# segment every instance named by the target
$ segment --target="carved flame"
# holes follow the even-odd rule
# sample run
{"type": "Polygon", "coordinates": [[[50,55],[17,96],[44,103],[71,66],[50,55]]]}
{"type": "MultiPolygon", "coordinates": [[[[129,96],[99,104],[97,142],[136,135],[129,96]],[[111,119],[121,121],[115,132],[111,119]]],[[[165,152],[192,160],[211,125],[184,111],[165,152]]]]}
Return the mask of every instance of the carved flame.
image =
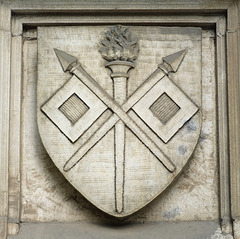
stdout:
{"type": "Polygon", "coordinates": [[[124,61],[128,61],[132,62],[136,60],[137,57],[139,52],[139,48],[138,43],[136,39],[132,38],[131,32],[126,28],[120,25],[116,25],[118,26],[111,27],[105,34],[105,38],[101,41],[102,47],[101,45],[100,51],[102,55],[102,57],[108,61],[114,61],[119,60],[124,61]]]}

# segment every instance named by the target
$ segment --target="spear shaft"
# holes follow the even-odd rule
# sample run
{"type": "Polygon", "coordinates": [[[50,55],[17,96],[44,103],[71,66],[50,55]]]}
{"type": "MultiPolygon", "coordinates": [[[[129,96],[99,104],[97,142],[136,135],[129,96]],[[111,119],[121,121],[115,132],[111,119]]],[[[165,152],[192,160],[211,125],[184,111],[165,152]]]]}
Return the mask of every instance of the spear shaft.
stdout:
{"type": "Polygon", "coordinates": [[[83,81],[83,83],[97,95],[114,113],[84,144],[84,145],[77,150],[64,165],[64,171],[68,171],[72,169],[81,159],[103,136],[121,119],[132,131],[146,146],[159,160],[168,170],[168,171],[173,173],[176,169],[175,165],[172,162],[152,141],[136,124],[126,113],[135,103],[163,77],[170,72],[176,72],[178,69],[187,50],[183,50],[163,58],[163,63],[159,65],[159,69],[152,73],[146,81],[121,107],[96,83],[83,69],[78,62],[77,58],[59,50],[55,49],[56,54],[59,60],[63,70],[65,72],[69,71],[83,81]]]}
{"type": "MultiPolygon", "coordinates": [[[[76,66],[72,66],[70,72],[80,79],[83,83],[99,97],[115,114],[108,119],[111,121],[111,127],[115,125],[119,119],[123,121],[131,130],[149,149],[170,172],[174,172],[176,168],[174,164],[171,161],[158,147],[139,127],[115,101],[102,89],[102,87],[87,74],[80,65],[79,63],[75,62],[76,66]]],[[[102,138],[105,133],[109,130],[107,122],[104,122],[103,128],[99,129],[96,133],[96,138],[94,136],[89,139],[86,144],[85,144],[75,152],[72,156],[66,163],[64,166],[64,171],[68,171],[76,165],[81,159],[83,155],[87,153],[92,146],[96,144],[98,140],[102,138]]]]}

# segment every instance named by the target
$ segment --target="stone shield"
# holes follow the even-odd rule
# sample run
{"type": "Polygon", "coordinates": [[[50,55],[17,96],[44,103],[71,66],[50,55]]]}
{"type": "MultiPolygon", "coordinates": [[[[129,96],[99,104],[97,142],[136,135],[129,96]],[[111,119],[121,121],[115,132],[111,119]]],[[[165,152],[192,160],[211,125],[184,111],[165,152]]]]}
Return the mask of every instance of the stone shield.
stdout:
{"type": "Polygon", "coordinates": [[[37,114],[39,131],[43,143],[49,155],[58,168],[72,185],[93,204],[108,214],[118,217],[122,217],[132,214],[149,203],[166,189],[180,173],[191,157],[197,144],[201,128],[201,28],[188,28],[145,26],[134,26],[126,28],[122,26],[82,26],[78,27],[38,27],[38,67],[37,114]]]}

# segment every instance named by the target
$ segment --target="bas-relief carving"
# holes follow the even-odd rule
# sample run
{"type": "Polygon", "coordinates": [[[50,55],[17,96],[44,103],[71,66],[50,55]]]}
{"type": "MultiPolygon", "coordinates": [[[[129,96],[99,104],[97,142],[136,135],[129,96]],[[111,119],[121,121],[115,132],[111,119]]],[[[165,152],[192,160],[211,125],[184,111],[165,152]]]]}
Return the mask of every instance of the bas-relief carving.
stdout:
{"type": "MultiPolygon", "coordinates": [[[[56,165],[73,186],[95,205],[107,213],[119,217],[126,216],[138,210],[151,201],[165,189],[181,171],[194,151],[199,136],[201,125],[201,115],[199,110],[201,106],[201,61],[199,45],[196,58],[199,65],[192,66],[192,73],[188,74],[188,79],[179,79],[183,81],[196,81],[193,85],[189,84],[190,89],[181,88],[181,82],[178,86],[169,77],[170,72],[176,74],[186,57],[187,51],[183,50],[172,52],[167,56],[162,56],[162,62],[155,69],[132,94],[128,95],[128,88],[131,78],[128,73],[133,71],[138,59],[139,47],[136,38],[132,38],[130,31],[122,26],[114,26],[107,31],[101,41],[100,54],[107,62],[101,61],[111,72],[112,83],[106,87],[113,88],[113,97],[101,86],[102,82],[95,79],[87,73],[79,60],[71,54],[55,49],[56,54],[64,72],[69,72],[74,76],[59,85],[54,78],[49,84],[50,90],[46,90],[47,81],[43,77],[44,62],[42,56],[46,46],[40,35],[39,52],[38,103],[38,122],[40,134],[46,149],[56,165]],[[185,132],[185,129],[189,123],[194,125],[194,130],[185,132]],[[51,87],[55,83],[60,86],[51,87]],[[107,117],[103,115],[110,112],[107,117]],[[104,116],[104,121],[99,119],[104,116]]],[[[196,37],[200,34],[199,29],[195,30],[196,37]]],[[[40,34],[44,35],[44,29],[39,29],[40,34]]],[[[132,84],[139,80],[133,78],[132,84]]],[[[149,45],[149,40],[144,43],[149,45]]]]}
{"type": "Polygon", "coordinates": [[[102,45],[100,49],[101,54],[104,59],[110,62],[119,60],[122,61],[134,62],[136,60],[139,53],[139,48],[137,40],[133,38],[131,33],[128,28],[119,25],[117,26],[112,27],[105,33],[103,41],[101,41],[102,45]]]}
{"type": "MultiPolygon", "coordinates": [[[[228,13],[226,18],[224,18],[224,13],[221,18],[214,21],[214,25],[216,23],[216,32],[219,37],[216,38],[217,59],[216,59],[217,68],[219,70],[216,73],[218,81],[218,90],[221,94],[216,94],[218,96],[218,104],[217,105],[221,109],[218,111],[218,119],[219,119],[218,128],[220,133],[219,140],[218,139],[220,166],[219,166],[220,175],[220,192],[221,218],[225,218],[225,215],[228,214],[228,196],[230,195],[228,194],[229,183],[228,183],[228,177],[226,177],[228,174],[228,167],[226,167],[227,164],[223,162],[228,162],[228,160],[224,160],[228,158],[227,156],[229,151],[227,149],[227,146],[225,148],[224,145],[228,145],[226,142],[228,139],[224,140],[224,138],[228,138],[223,136],[226,135],[227,130],[224,129],[229,128],[227,126],[227,119],[225,118],[226,109],[225,105],[227,102],[224,101],[226,99],[226,91],[224,89],[230,89],[230,93],[229,96],[236,96],[236,94],[231,94],[231,90],[237,92],[238,87],[233,87],[236,86],[238,81],[235,80],[236,77],[233,77],[235,72],[239,69],[236,67],[236,64],[230,64],[238,61],[236,60],[238,57],[234,57],[237,56],[237,51],[233,50],[234,43],[238,41],[236,36],[239,33],[237,31],[233,31],[237,29],[237,10],[236,11],[234,9],[237,9],[236,5],[232,6],[232,2],[228,1],[227,6],[226,3],[220,5],[223,10],[228,13]],[[224,75],[225,69],[225,57],[224,56],[226,50],[228,54],[227,57],[229,59],[227,60],[230,70],[228,70],[227,79],[230,79],[229,84],[229,87],[225,87],[225,75],[224,75]],[[227,30],[225,30],[224,22],[227,19],[227,30]],[[226,46],[225,38],[227,37],[228,39],[227,49],[225,49],[226,46]],[[221,95],[224,95],[222,98],[221,95]],[[223,102],[220,100],[223,99],[223,102]],[[230,8],[227,9],[230,6],[230,8]],[[226,214],[224,212],[226,211],[226,214]]],[[[61,218],[60,220],[66,220],[61,217],[61,210],[66,208],[67,203],[64,204],[64,207],[58,208],[59,210],[50,210],[49,205],[46,204],[46,200],[45,201],[43,200],[41,202],[36,200],[36,194],[34,191],[33,187],[27,186],[27,188],[25,186],[28,185],[28,179],[31,179],[31,183],[29,185],[33,186],[33,181],[36,187],[38,185],[38,190],[40,188],[44,189],[42,190],[45,200],[47,195],[53,196],[54,199],[54,195],[49,191],[49,187],[54,185],[54,181],[56,183],[61,176],[61,175],[50,182],[47,187],[39,178],[36,177],[36,172],[41,172],[39,175],[44,175],[47,178],[50,173],[50,170],[41,170],[41,167],[36,167],[34,168],[34,163],[35,163],[35,167],[37,162],[37,166],[38,166],[38,162],[42,162],[39,165],[43,165],[41,152],[46,152],[42,149],[41,152],[36,152],[33,150],[31,139],[35,139],[35,137],[30,137],[36,129],[35,124],[32,124],[34,116],[32,114],[31,110],[34,111],[34,108],[26,109],[23,107],[25,112],[28,112],[30,114],[26,115],[26,119],[22,117],[21,122],[24,120],[26,124],[24,125],[23,131],[21,127],[21,132],[25,133],[25,136],[29,136],[29,140],[21,136],[21,140],[25,145],[23,157],[20,158],[24,161],[24,167],[21,174],[30,176],[25,178],[23,176],[21,180],[21,185],[23,185],[23,190],[25,193],[22,193],[22,202],[26,203],[25,205],[33,205],[33,208],[35,208],[35,213],[29,214],[30,210],[28,211],[28,213],[23,211],[22,217],[26,219],[26,217],[31,216],[29,218],[33,219],[33,217],[42,218],[43,216],[45,217],[47,213],[41,214],[41,209],[39,208],[42,206],[49,212],[47,218],[51,217],[58,220],[58,218],[61,218]],[[34,125],[31,132],[26,132],[31,125],[34,125]],[[52,217],[54,211],[55,217],[52,217]],[[26,125],[30,123],[30,126],[26,125]],[[37,154],[32,154],[33,152],[37,154]],[[27,143],[29,142],[28,146],[27,143]]],[[[200,210],[199,213],[195,213],[195,215],[201,214],[201,217],[198,217],[208,219],[211,218],[211,214],[204,209],[208,208],[209,205],[213,205],[214,200],[211,201],[211,197],[207,197],[209,199],[209,204],[206,204],[206,201],[203,196],[202,199],[196,200],[196,207],[192,207],[190,210],[185,210],[183,206],[184,204],[187,205],[186,201],[185,203],[179,203],[181,200],[176,199],[179,195],[182,195],[181,193],[179,194],[180,190],[170,190],[175,192],[175,196],[169,196],[168,192],[165,193],[155,201],[159,202],[159,206],[156,203],[152,203],[146,208],[137,213],[141,217],[143,211],[153,212],[148,215],[146,221],[155,214],[155,209],[161,208],[157,217],[158,217],[158,220],[161,220],[161,215],[171,215],[171,213],[165,213],[169,207],[165,205],[174,205],[174,208],[171,211],[180,212],[176,218],[181,220],[192,218],[194,217],[194,211],[196,212],[197,206],[200,210]],[[162,198],[169,198],[169,201],[171,201],[171,204],[169,204],[168,200],[166,201],[168,203],[163,206],[160,206],[160,203],[162,205],[165,203],[162,201],[162,198]],[[204,203],[201,205],[197,202],[202,201],[204,203]],[[191,212],[184,216],[184,214],[187,211],[191,212]],[[175,207],[177,204],[179,207],[175,207]],[[204,207],[204,204],[207,205],[204,207]],[[208,214],[210,217],[207,217],[208,214]],[[152,208],[149,210],[150,207],[152,208]],[[203,213],[205,211],[205,214],[203,213]]],[[[205,107],[208,111],[206,115],[203,114],[205,124],[205,134],[202,133],[200,141],[197,148],[197,153],[194,153],[194,160],[191,160],[191,164],[187,167],[189,170],[184,170],[185,174],[187,172],[186,176],[195,174],[193,172],[199,172],[199,169],[205,168],[203,175],[206,175],[206,181],[204,181],[201,188],[206,190],[204,192],[209,192],[212,187],[210,181],[207,181],[207,175],[210,176],[209,170],[213,170],[217,168],[214,167],[214,157],[213,160],[210,162],[209,158],[206,155],[211,156],[209,154],[204,154],[205,161],[201,161],[202,156],[198,154],[203,150],[204,152],[209,153],[211,150],[205,151],[206,147],[202,148],[204,146],[213,145],[215,142],[212,142],[211,139],[215,139],[212,137],[212,132],[214,132],[214,124],[210,125],[210,122],[214,122],[214,117],[209,121],[209,116],[213,114],[210,113],[208,104],[208,107],[205,107]],[[191,164],[197,163],[194,167],[191,167],[191,164]],[[210,162],[210,164],[206,167],[206,162],[210,162]],[[205,144],[208,141],[208,145],[205,144]],[[211,133],[209,133],[209,128],[211,133]]],[[[16,62],[21,62],[21,41],[22,34],[21,34],[21,27],[22,27],[21,20],[20,18],[17,20],[17,24],[14,23],[15,19],[13,19],[13,27],[11,67],[13,70],[11,71],[11,76],[13,76],[13,82],[11,83],[11,91],[14,97],[12,97],[14,100],[11,100],[12,110],[11,116],[12,116],[11,122],[13,121],[13,126],[14,122],[19,121],[20,122],[19,117],[15,117],[17,111],[16,111],[15,99],[19,97],[16,97],[16,92],[18,92],[18,84],[20,89],[21,84],[18,83],[22,80],[16,80],[15,75],[18,76],[17,79],[22,75],[17,73],[22,73],[18,69],[21,69],[21,64],[16,64],[16,62]],[[14,25],[18,25],[17,30],[15,30],[14,25]],[[15,55],[20,57],[15,57],[15,55]],[[16,31],[19,32],[16,34],[16,31]],[[16,52],[20,54],[16,54],[16,52]]],[[[9,177],[11,180],[6,180],[10,183],[9,188],[4,187],[6,189],[2,191],[5,193],[6,190],[8,190],[10,198],[9,205],[10,208],[9,218],[12,220],[12,218],[18,218],[18,217],[13,217],[14,214],[18,211],[18,206],[16,206],[18,204],[11,201],[12,196],[18,195],[18,192],[14,192],[18,190],[15,190],[16,187],[12,181],[18,181],[14,180],[14,173],[17,174],[19,172],[18,166],[12,166],[12,165],[18,165],[18,150],[11,150],[11,149],[15,149],[15,145],[19,145],[14,143],[16,140],[13,140],[14,138],[20,138],[16,136],[15,132],[19,132],[18,127],[11,127],[12,129],[10,130],[10,137],[12,140],[9,141],[13,144],[10,148],[10,164],[9,165],[10,170],[5,170],[6,173],[3,174],[3,179],[7,178],[7,171],[10,172],[9,177]],[[11,157],[12,151],[15,151],[13,154],[17,157],[11,157]],[[13,132],[12,137],[11,137],[11,131],[13,132]],[[15,191],[11,190],[11,186],[15,191]],[[11,175],[11,170],[13,172],[11,175]],[[12,140],[15,141],[12,143],[12,140]],[[11,213],[13,211],[14,213],[11,213]]],[[[26,18],[23,20],[24,24],[32,24],[34,22],[34,24],[44,25],[45,23],[49,24],[49,18],[45,17],[39,18],[38,15],[36,20],[36,15],[26,16],[26,18]]],[[[240,190],[237,190],[237,187],[235,183],[233,183],[233,193],[232,194],[232,215],[234,219],[237,218],[237,206],[234,205],[240,205],[237,202],[239,197],[236,197],[239,194],[240,190]]],[[[238,157],[235,157],[238,152],[235,149],[239,147],[234,148],[234,142],[237,142],[237,140],[233,140],[230,142],[231,149],[230,151],[232,157],[229,158],[233,166],[233,173],[230,174],[235,176],[238,175],[236,172],[239,167],[234,167],[238,157]]],[[[210,21],[207,16],[204,15],[192,17],[192,15],[187,17],[187,21],[191,22],[190,24],[194,22],[194,25],[200,25],[206,24],[209,24],[210,21]]],[[[239,107],[233,107],[237,105],[235,103],[238,102],[236,99],[237,97],[230,97],[230,99],[228,100],[230,111],[233,109],[233,113],[228,115],[237,115],[236,111],[235,109],[239,107]]],[[[66,21],[71,22],[72,20],[68,15],[67,20],[65,18],[62,20],[62,16],[61,19],[57,16],[50,20],[51,24],[61,23],[66,24],[66,21]]],[[[176,22],[185,23],[186,19],[181,16],[178,16],[174,20],[171,19],[170,21],[169,18],[164,19],[163,22],[176,24],[176,22]],[[175,23],[172,23],[173,20],[175,23]]],[[[234,120],[232,116],[232,121],[230,116],[230,127],[232,131],[230,132],[230,136],[234,136],[229,138],[233,139],[238,137],[234,137],[236,131],[235,129],[239,127],[235,127],[234,122],[238,122],[238,120],[234,120]]],[[[18,8],[21,8],[24,11],[24,13],[28,11],[22,2],[20,5],[14,5],[14,13],[16,9],[16,13],[18,8]]],[[[185,198],[192,199],[188,205],[193,202],[194,194],[193,191],[186,192],[186,195],[189,195],[185,198]]],[[[215,12],[211,9],[218,9],[219,7],[216,1],[213,5],[209,6],[208,12],[215,12]]],[[[202,177],[200,176],[198,180],[193,180],[195,183],[192,186],[195,190],[200,188],[200,183],[198,187],[196,181],[200,182],[202,177]]],[[[182,185],[182,179],[184,178],[181,175],[180,180],[172,186],[176,189],[177,185],[182,185]]],[[[56,201],[62,202],[61,194],[57,194],[55,196],[56,201]]],[[[197,7],[199,11],[204,11],[206,8],[204,5],[199,5],[197,7]]],[[[207,92],[210,94],[210,90],[213,89],[213,94],[217,92],[214,92],[214,87],[212,88],[207,84],[208,91],[204,90],[205,93],[207,92]]],[[[190,9],[192,6],[190,5],[181,6],[181,9],[190,9]]],[[[200,193],[201,190],[194,193],[200,197],[206,193],[200,193]]],[[[29,65],[32,58],[29,58],[23,61],[29,65]]],[[[68,52],[75,53],[73,49],[58,48],[60,49],[68,50],[68,52]]],[[[46,165],[47,167],[50,164],[50,158],[46,156],[47,160],[46,165]]],[[[78,23],[83,21],[88,22],[88,19],[81,20],[82,16],[79,18],[78,23]]],[[[5,200],[2,208],[7,208],[7,204],[5,200]]],[[[7,19],[6,21],[10,23],[10,17],[4,18],[4,21],[7,19]]],[[[6,64],[3,64],[4,69],[6,68],[9,76],[9,69],[7,69],[6,64]]],[[[21,104],[16,100],[17,103],[17,108],[22,108],[20,107],[21,104]]],[[[121,17],[116,17],[117,19],[115,22],[121,21],[121,17]]],[[[187,186],[189,186],[189,182],[191,184],[188,177],[188,180],[186,178],[187,186]]],[[[167,6],[173,9],[174,7],[166,5],[163,5],[163,8],[167,6]]],[[[183,11],[178,8],[175,2],[175,7],[178,9],[175,11],[180,10],[182,12],[183,11]]],[[[217,183],[216,177],[213,177],[213,181],[217,183]]],[[[36,44],[32,48],[35,52],[36,49],[36,44]]],[[[33,77],[34,80],[33,86],[36,82],[36,77],[33,77]]],[[[36,137],[36,140],[41,145],[40,140],[36,137]]],[[[130,22],[129,19],[124,19],[125,22],[130,22]]],[[[70,216],[69,219],[75,218],[73,220],[77,218],[73,216],[73,217],[70,216]]],[[[6,92],[7,87],[2,87],[6,92]]],[[[35,96],[31,98],[35,102],[35,96]]],[[[25,102],[29,103],[28,99],[25,99],[25,102]]],[[[82,214],[75,214],[85,216],[84,212],[82,214]]],[[[7,152],[7,147],[6,146],[4,152],[7,152]]],[[[210,86],[213,86],[212,83],[209,81],[210,86]]],[[[94,21],[99,21],[98,16],[96,17],[97,20],[94,21]]],[[[29,90],[29,86],[26,87],[27,91],[29,90]]],[[[159,7],[159,10],[162,9],[162,6],[159,7]]],[[[148,24],[150,24],[151,18],[150,18],[148,24]]],[[[151,21],[154,22],[157,21],[155,19],[151,21]]],[[[73,54],[79,58],[79,55],[73,54]]],[[[5,103],[7,110],[9,108],[5,103]]],[[[3,159],[3,161],[7,162],[7,157],[6,160],[3,159]]],[[[21,208],[24,208],[25,206],[21,205],[21,208]]],[[[69,216],[71,210],[68,210],[69,216]]],[[[133,19],[133,21],[138,22],[137,20],[133,19]]],[[[147,21],[142,20],[145,24],[147,21]]],[[[206,111],[204,112],[204,106],[203,109],[203,113],[206,113],[206,111]]],[[[135,5],[141,9],[136,3],[135,5]]],[[[91,75],[93,75],[91,71],[89,71],[91,75]]],[[[73,205],[72,201],[69,205],[73,205]]],[[[37,6],[32,6],[32,9],[37,6]]],[[[5,11],[2,11],[6,16],[5,11]]],[[[68,188],[67,183],[65,188],[68,188]]],[[[59,6],[55,10],[59,9],[59,6]]],[[[8,26],[7,29],[11,29],[8,26]]],[[[213,98],[212,102],[215,102],[213,98]]],[[[215,208],[215,214],[216,214],[216,208],[215,208]]],[[[171,218],[166,216],[165,218],[171,218]]],[[[42,6],[39,5],[40,9],[42,6]]],[[[174,3],[169,5],[174,5],[174,3]]],[[[194,126],[189,128],[194,128],[194,126]]],[[[191,208],[188,206],[186,208],[191,208]]],[[[15,17],[15,14],[12,16],[15,17]]],[[[10,82],[10,79],[7,80],[10,82]]],[[[131,89],[131,86],[128,88],[131,89]]],[[[44,176],[40,179],[43,179],[44,176]]],[[[233,179],[232,182],[235,182],[233,179]]],[[[142,6],[142,10],[144,6],[142,6]]],[[[10,11],[8,10],[10,15],[10,11]]],[[[162,21],[162,17],[160,21],[162,21]]],[[[26,40],[25,42],[27,46],[26,40]]],[[[9,53],[7,55],[11,55],[9,53]]],[[[28,54],[28,56],[32,54],[28,54]]],[[[32,89],[30,85],[30,89],[32,89]]],[[[235,147],[237,143],[235,143],[235,147]]],[[[210,193],[210,195],[214,195],[210,193]]],[[[215,200],[217,205],[217,201],[215,200]]],[[[207,52],[209,53],[209,50],[207,52]]],[[[210,77],[207,78],[210,79],[210,77]]]]}

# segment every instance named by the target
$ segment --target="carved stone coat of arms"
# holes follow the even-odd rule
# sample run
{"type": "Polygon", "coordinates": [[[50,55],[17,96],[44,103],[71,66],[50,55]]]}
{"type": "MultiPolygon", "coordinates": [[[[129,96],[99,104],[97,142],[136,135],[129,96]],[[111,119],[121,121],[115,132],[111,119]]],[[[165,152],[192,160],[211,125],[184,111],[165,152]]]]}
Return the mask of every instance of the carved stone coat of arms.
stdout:
{"type": "Polygon", "coordinates": [[[201,124],[201,28],[160,27],[154,26],[117,26],[42,27],[38,28],[38,97],[37,112],[39,131],[45,148],[55,164],[69,182],[85,197],[92,203],[106,213],[118,217],[122,217],[132,214],[149,203],[166,189],[180,173],[194,152],[200,134],[201,124]]]}

